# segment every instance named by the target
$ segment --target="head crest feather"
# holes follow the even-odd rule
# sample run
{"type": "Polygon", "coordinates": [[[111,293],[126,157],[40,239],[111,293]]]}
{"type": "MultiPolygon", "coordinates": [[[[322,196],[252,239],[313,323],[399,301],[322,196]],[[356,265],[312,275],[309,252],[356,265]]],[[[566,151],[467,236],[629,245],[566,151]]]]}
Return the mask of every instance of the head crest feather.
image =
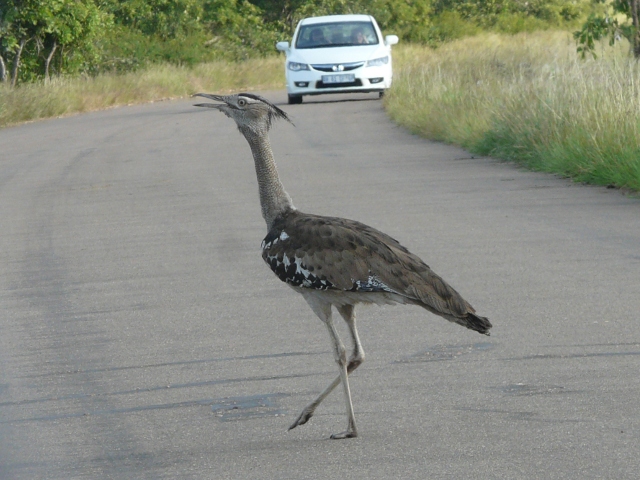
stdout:
{"type": "Polygon", "coordinates": [[[242,96],[263,102],[271,107],[269,111],[268,120],[268,124],[270,128],[272,123],[276,119],[282,119],[294,125],[292,121],[289,117],[287,113],[271,102],[263,97],[259,95],[251,93],[239,93],[238,96],[242,96]]]}

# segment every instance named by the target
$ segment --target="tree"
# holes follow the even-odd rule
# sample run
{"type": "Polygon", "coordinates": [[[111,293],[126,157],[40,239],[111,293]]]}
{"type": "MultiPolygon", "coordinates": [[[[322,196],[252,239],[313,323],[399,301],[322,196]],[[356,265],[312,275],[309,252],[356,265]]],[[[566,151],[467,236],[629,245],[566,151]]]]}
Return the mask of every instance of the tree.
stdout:
{"type": "Polygon", "coordinates": [[[6,73],[6,65],[4,58],[12,58],[10,85],[15,86],[21,74],[21,68],[24,62],[28,67],[25,77],[29,79],[41,76],[48,78],[53,60],[57,57],[59,73],[66,68],[75,72],[95,54],[93,43],[110,22],[110,17],[98,9],[93,0],[3,0],[0,12],[0,57],[4,57],[0,64],[0,70],[3,64],[6,73]]]}
{"type": "Polygon", "coordinates": [[[577,51],[584,57],[589,53],[596,57],[595,50],[595,42],[604,39],[608,39],[610,45],[624,37],[631,43],[631,51],[636,59],[640,59],[640,0],[614,0],[609,3],[604,0],[595,0],[599,3],[605,4],[604,13],[600,15],[591,15],[583,25],[581,30],[574,32],[574,36],[579,44],[577,51]],[[621,16],[626,18],[620,20],[621,16]]]}
{"type": "MultiPolygon", "coordinates": [[[[32,26],[33,20],[33,11],[31,6],[19,0],[7,0],[0,11],[0,33],[2,33],[0,40],[0,56],[8,58],[13,56],[13,64],[11,70],[10,82],[13,87],[16,83],[23,51],[26,44],[32,40],[34,34],[37,29],[37,24],[32,26]]],[[[6,82],[6,66],[3,59],[4,78],[6,82]]]]}
{"type": "Polygon", "coordinates": [[[6,65],[2,56],[1,54],[0,57],[0,80],[4,83],[6,83],[7,78],[6,69],[6,65]]]}
{"type": "Polygon", "coordinates": [[[101,4],[103,10],[113,15],[116,23],[133,29],[150,36],[156,36],[164,40],[186,34],[190,31],[203,28],[200,23],[203,13],[203,5],[207,0],[102,0],[101,4]]]}
{"type": "Polygon", "coordinates": [[[7,52],[4,46],[4,39],[9,35],[10,25],[10,18],[8,14],[9,13],[6,5],[0,4],[0,79],[4,84],[7,80],[7,70],[5,58],[7,52]]]}
{"type": "Polygon", "coordinates": [[[57,57],[58,63],[58,73],[65,71],[72,73],[89,70],[92,64],[96,62],[100,54],[96,47],[96,43],[112,23],[112,19],[110,15],[100,10],[93,0],[50,0],[50,11],[52,15],[47,22],[47,27],[38,40],[43,47],[43,51],[48,53],[42,60],[44,67],[43,73],[45,78],[49,78],[52,60],[57,57]]]}
{"type": "Polygon", "coordinates": [[[210,33],[214,35],[209,45],[220,48],[228,58],[240,59],[252,56],[273,53],[275,49],[275,44],[279,39],[279,23],[266,20],[265,13],[260,7],[246,0],[203,0],[204,13],[202,20],[210,33]]]}

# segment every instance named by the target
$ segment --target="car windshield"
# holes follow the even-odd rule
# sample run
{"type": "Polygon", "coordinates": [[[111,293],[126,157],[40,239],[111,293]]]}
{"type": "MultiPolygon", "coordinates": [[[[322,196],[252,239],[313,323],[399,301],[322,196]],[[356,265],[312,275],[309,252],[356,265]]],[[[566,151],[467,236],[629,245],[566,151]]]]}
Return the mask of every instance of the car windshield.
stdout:
{"type": "Polygon", "coordinates": [[[302,49],[353,46],[374,45],[379,43],[377,35],[371,22],[355,22],[348,22],[319,23],[301,26],[296,41],[296,49],[302,49]]]}

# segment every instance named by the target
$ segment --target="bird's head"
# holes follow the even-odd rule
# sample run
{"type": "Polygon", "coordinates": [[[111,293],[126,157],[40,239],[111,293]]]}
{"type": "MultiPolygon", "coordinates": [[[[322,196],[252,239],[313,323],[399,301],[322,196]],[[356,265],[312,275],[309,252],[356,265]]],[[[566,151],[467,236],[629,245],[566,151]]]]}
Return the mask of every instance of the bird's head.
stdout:
{"type": "Polygon", "coordinates": [[[198,96],[221,102],[216,104],[208,103],[195,104],[194,106],[203,107],[214,108],[221,111],[234,120],[241,132],[249,131],[259,134],[264,134],[269,130],[272,124],[273,120],[282,119],[292,123],[290,119],[286,113],[278,107],[262,97],[254,94],[246,93],[240,93],[226,96],[200,93],[193,95],[198,96]]]}

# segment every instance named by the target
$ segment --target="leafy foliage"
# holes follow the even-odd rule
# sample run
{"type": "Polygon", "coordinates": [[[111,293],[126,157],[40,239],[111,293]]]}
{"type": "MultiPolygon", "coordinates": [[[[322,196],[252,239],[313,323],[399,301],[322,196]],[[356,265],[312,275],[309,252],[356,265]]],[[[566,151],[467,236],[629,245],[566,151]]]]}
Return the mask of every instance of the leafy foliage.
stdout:
{"type": "Polygon", "coordinates": [[[541,0],[437,0],[434,5],[437,12],[449,10],[458,12],[464,18],[472,19],[478,23],[487,26],[496,25],[502,16],[516,15],[522,18],[533,18],[547,22],[553,25],[558,25],[564,22],[571,21],[579,17],[580,13],[586,2],[582,1],[541,0]]]}
{"type": "Polygon", "coordinates": [[[625,37],[629,42],[634,56],[640,59],[640,0],[614,0],[610,2],[603,0],[596,0],[596,3],[604,4],[603,12],[599,14],[591,14],[580,30],[573,33],[578,45],[577,50],[583,58],[589,53],[596,59],[595,47],[598,41],[607,39],[610,46],[625,37]]]}
{"type": "Polygon", "coordinates": [[[28,0],[5,0],[0,11],[0,56],[12,59],[13,63],[11,78],[11,83],[15,84],[19,77],[24,80],[30,80],[47,73],[52,62],[58,72],[66,71],[72,73],[85,70],[99,55],[92,42],[102,36],[111,22],[109,15],[99,9],[92,0],[52,0],[48,1],[28,0]]]}

